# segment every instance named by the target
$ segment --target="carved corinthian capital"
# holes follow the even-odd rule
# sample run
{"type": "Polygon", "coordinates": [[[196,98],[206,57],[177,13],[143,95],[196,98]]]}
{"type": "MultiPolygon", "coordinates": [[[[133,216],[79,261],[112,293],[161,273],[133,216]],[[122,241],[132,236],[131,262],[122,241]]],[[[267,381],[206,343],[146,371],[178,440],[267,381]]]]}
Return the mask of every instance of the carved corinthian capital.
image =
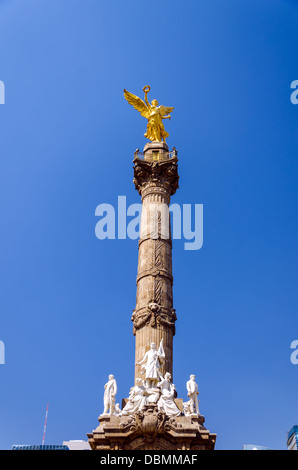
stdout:
{"type": "Polygon", "coordinates": [[[140,195],[144,196],[144,189],[150,192],[161,193],[165,192],[168,197],[174,194],[178,188],[178,183],[179,179],[178,172],[178,160],[176,156],[163,161],[148,161],[137,158],[134,159],[134,183],[136,188],[140,195]]]}

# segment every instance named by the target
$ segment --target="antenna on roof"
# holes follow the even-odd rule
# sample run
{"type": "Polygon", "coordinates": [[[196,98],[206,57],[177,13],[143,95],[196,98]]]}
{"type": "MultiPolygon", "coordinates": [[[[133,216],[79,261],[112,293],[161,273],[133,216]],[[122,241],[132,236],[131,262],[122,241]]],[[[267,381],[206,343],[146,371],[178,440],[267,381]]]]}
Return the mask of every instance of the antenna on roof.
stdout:
{"type": "Polygon", "coordinates": [[[45,420],[43,435],[42,444],[43,446],[45,441],[45,436],[47,423],[48,409],[49,403],[47,403],[46,413],[45,420]]]}

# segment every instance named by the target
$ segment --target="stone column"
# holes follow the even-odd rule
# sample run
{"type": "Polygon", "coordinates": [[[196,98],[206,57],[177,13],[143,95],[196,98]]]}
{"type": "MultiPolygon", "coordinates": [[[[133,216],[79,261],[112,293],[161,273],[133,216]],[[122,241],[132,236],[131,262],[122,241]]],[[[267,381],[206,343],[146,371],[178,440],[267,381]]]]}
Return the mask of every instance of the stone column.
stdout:
{"type": "MultiPolygon", "coordinates": [[[[176,312],[173,308],[173,297],[172,288],[173,284],[172,269],[172,246],[169,213],[168,209],[171,195],[175,193],[178,186],[178,165],[177,153],[175,149],[170,153],[165,142],[154,142],[146,144],[143,154],[135,153],[134,164],[134,180],[135,186],[142,198],[142,217],[140,231],[137,283],[136,307],[132,315],[133,331],[136,337],[135,362],[141,361],[153,341],[158,348],[162,337],[166,359],[162,372],[163,376],[166,372],[173,373],[173,337],[175,333],[176,312]]],[[[135,365],[135,378],[142,377],[140,366],[135,365]]]]}

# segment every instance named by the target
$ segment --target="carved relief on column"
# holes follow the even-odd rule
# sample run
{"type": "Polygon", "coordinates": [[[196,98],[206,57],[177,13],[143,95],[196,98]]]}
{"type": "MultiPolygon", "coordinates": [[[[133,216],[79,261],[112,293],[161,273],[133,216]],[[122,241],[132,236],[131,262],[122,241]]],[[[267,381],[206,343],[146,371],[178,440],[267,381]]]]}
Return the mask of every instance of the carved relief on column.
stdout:
{"type": "MultiPolygon", "coordinates": [[[[148,144],[147,148],[144,152],[144,159],[134,158],[134,184],[142,198],[142,212],[139,249],[137,284],[136,307],[131,318],[133,322],[133,332],[136,337],[136,363],[145,354],[151,342],[158,344],[163,338],[166,355],[166,361],[163,372],[172,372],[173,350],[173,338],[175,331],[176,312],[173,308],[173,299],[172,288],[173,284],[172,269],[172,247],[169,212],[170,199],[178,187],[178,160],[175,151],[171,159],[166,144],[159,145],[159,161],[154,161],[152,152],[157,151],[157,145],[148,144]]],[[[140,377],[140,369],[136,365],[135,378],[140,377]]]]}
{"type": "Polygon", "coordinates": [[[172,275],[172,245],[170,235],[170,222],[168,222],[168,233],[165,239],[161,221],[162,205],[169,206],[170,196],[176,192],[179,178],[176,152],[172,158],[168,158],[168,153],[162,149],[163,161],[157,161],[143,160],[136,157],[134,161],[134,182],[137,190],[142,197],[143,208],[141,233],[142,237],[139,242],[139,257],[137,283],[137,295],[136,308],[132,316],[134,334],[147,323],[154,328],[161,325],[172,330],[172,334],[175,334],[175,328],[176,314],[173,308],[172,291],[173,280],[172,275]],[[157,210],[156,231],[154,239],[152,237],[152,225],[150,228],[150,209],[153,204],[157,210]]]}
{"type": "Polygon", "coordinates": [[[137,329],[141,328],[148,323],[154,328],[159,324],[172,329],[175,335],[175,328],[176,314],[173,308],[172,285],[173,285],[172,268],[172,263],[171,240],[153,239],[148,238],[144,240],[140,240],[139,247],[139,258],[137,282],[137,289],[136,308],[133,313],[132,320],[134,324],[134,334],[136,334],[137,329]]]}

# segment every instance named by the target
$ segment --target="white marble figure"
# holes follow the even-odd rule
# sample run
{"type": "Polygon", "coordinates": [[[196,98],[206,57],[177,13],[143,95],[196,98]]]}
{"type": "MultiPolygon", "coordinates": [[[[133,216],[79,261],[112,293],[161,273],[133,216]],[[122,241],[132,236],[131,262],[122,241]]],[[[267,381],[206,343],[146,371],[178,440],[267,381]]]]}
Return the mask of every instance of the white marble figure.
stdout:
{"type": "Polygon", "coordinates": [[[183,402],[183,411],[185,416],[189,416],[191,415],[190,408],[190,401],[186,401],[188,402],[183,402]]]}
{"type": "Polygon", "coordinates": [[[197,382],[196,384],[195,379],[195,375],[191,374],[193,375],[190,375],[190,379],[186,384],[187,392],[189,399],[189,401],[183,404],[185,410],[185,414],[188,415],[194,415],[199,416],[199,404],[198,395],[199,395],[197,382]]]}
{"type": "Polygon", "coordinates": [[[160,387],[161,391],[161,395],[157,403],[158,409],[159,411],[163,411],[167,416],[178,416],[182,414],[174,401],[175,387],[171,382],[171,375],[168,371],[163,379],[158,383],[158,387],[160,387]]]}
{"type": "Polygon", "coordinates": [[[150,404],[156,404],[158,401],[160,397],[160,389],[158,388],[147,388],[148,397],[147,399],[147,403],[150,404]]]}
{"type": "Polygon", "coordinates": [[[117,384],[115,379],[113,375],[111,374],[110,373],[108,382],[105,384],[104,389],[105,389],[104,396],[104,408],[103,415],[113,415],[115,410],[115,398],[117,391],[117,384]]]}
{"type": "Polygon", "coordinates": [[[120,416],[121,415],[121,411],[119,403],[116,403],[114,411],[114,415],[116,416],[120,416]]]}
{"type": "Polygon", "coordinates": [[[143,384],[143,383],[142,379],[137,378],[136,381],[136,385],[130,389],[128,400],[125,406],[121,412],[121,416],[130,415],[142,410],[147,402],[147,396],[148,396],[146,388],[143,384]]]}
{"type": "Polygon", "coordinates": [[[142,365],[142,370],[141,374],[145,374],[146,387],[150,388],[155,387],[160,379],[161,378],[160,369],[165,359],[165,354],[163,348],[163,338],[157,351],[155,342],[151,343],[150,350],[146,352],[144,358],[138,363],[135,365],[142,365]]]}

